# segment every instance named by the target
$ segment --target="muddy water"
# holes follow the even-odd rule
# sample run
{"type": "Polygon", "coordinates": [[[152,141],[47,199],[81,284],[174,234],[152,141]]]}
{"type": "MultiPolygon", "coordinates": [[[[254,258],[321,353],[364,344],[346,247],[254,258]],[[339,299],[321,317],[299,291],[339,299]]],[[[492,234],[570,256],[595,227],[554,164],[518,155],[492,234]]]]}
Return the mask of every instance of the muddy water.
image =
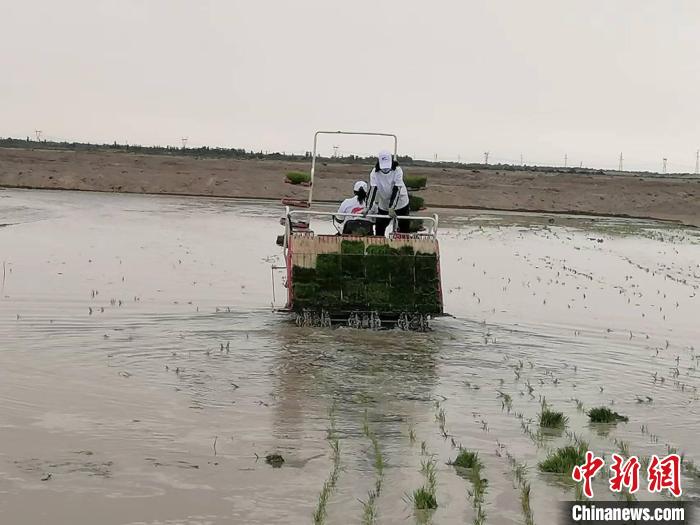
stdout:
{"type": "MultiPolygon", "coordinates": [[[[376,476],[374,448],[364,429],[375,436],[385,464],[376,510],[379,523],[469,523],[474,519],[470,482],[445,463],[456,455],[455,444],[479,451],[487,481],[484,508],[487,523],[504,524],[524,522],[512,462],[525,464],[535,523],[554,523],[556,501],[573,498],[572,486],[536,470],[548,451],[571,442],[572,434],[537,436],[534,422],[543,399],[569,417],[568,429],[606,455],[624,441],[634,455],[665,454],[670,446],[700,461],[698,397],[700,246],[697,232],[650,223],[597,219],[481,214],[444,216],[441,246],[445,309],[455,316],[437,321],[428,334],[296,328],[271,309],[271,264],[277,260],[278,209],[267,204],[225,200],[12,190],[0,194],[0,261],[5,267],[0,304],[0,523],[108,524],[309,523],[333,466],[328,436],[339,438],[340,468],[327,504],[327,523],[359,523],[376,476]],[[437,460],[437,511],[415,515],[408,496],[425,482],[420,463],[430,456],[437,460]],[[585,409],[606,404],[631,420],[611,427],[591,426],[574,399],[585,409]],[[282,468],[272,468],[263,458],[274,452],[286,458],[282,468]]],[[[688,470],[683,478],[684,497],[695,499],[700,493],[697,476],[688,470]]],[[[593,486],[600,498],[612,498],[602,476],[593,486]]]]}

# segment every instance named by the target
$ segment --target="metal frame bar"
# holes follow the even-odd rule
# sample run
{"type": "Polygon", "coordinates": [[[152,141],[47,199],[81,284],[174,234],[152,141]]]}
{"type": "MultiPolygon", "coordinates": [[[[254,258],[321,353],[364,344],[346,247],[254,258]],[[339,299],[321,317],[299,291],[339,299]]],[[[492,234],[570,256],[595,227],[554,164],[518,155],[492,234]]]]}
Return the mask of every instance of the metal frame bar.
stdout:
{"type": "Polygon", "coordinates": [[[397,160],[397,152],[398,142],[397,135],[389,133],[375,132],[342,131],[317,131],[314,135],[314,139],[312,160],[312,164],[310,174],[310,182],[308,200],[309,207],[312,203],[313,191],[317,149],[317,145],[318,135],[327,134],[335,135],[339,134],[350,135],[379,136],[392,137],[394,140],[394,160],[397,160]]]}
{"type": "MultiPolygon", "coordinates": [[[[364,218],[380,218],[387,219],[388,215],[368,214],[364,217],[360,215],[349,213],[330,212],[320,211],[316,211],[308,209],[300,210],[291,210],[286,206],[285,217],[286,215],[285,228],[285,237],[284,248],[287,249],[287,241],[291,233],[291,225],[293,216],[304,216],[329,217],[332,221],[332,217],[352,217],[361,219],[364,218]]],[[[437,238],[438,220],[438,214],[431,216],[399,216],[395,219],[412,219],[425,221],[429,221],[430,225],[427,234],[434,238],[437,238]]]]}

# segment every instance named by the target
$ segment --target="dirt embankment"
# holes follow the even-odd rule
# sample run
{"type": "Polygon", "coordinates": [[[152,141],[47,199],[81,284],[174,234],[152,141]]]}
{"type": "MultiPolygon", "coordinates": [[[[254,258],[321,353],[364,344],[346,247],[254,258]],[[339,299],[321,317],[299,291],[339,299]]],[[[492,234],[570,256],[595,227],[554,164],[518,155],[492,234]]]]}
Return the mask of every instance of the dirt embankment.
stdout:
{"type": "MultiPolygon", "coordinates": [[[[306,197],[307,188],[286,184],[283,177],[287,171],[308,170],[309,165],[295,162],[262,160],[199,159],[184,157],[104,152],[83,152],[0,148],[0,186],[34,188],[258,198],[306,197]]],[[[553,173],[526,171],[473,170],[436,167],[408,167],[404,170],[406,174],[428,176],[428,187],[420,192],[428,206],[578,213],[652,218],[676,221],[700,227],[700,179],[648,177],[635,174],[620,175],[553,173]]],[[[317,167],[314,200],[338,201],[350,195],[353,181],[367,178],[371,166],[320,163],[317,167]]]]}

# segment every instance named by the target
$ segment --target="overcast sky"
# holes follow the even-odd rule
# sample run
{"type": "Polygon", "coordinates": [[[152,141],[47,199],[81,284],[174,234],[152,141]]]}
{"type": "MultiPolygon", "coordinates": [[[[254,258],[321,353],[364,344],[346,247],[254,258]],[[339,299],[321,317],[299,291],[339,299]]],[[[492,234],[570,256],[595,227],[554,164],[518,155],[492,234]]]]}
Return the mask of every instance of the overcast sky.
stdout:
{"type": "MultiPolygon", "coordinates": [[[[301,152],[310,149],[315,129],[373,130],[398,133],[400,154],[478,162],[488,150],[492,161],[520,162],[562,164],[567,153],[569,165],[615,167],[622,151],[627,169],[661,169],[662,157],[668,157],[671,171],[693,171],[700,142],[700,2],[696,0],[457,0],[453,1],[307,0],[284,1],[182,0],[0,0],[0,136],[26,136],[41,128],[46,138],[107,142],[180,145],[180,139],[188,136],[190,144],[301,152]]],[[[341,152],[373,153],[386,143],[332,138],[324,140],[325,151],[338,143],[341,152]]]]}

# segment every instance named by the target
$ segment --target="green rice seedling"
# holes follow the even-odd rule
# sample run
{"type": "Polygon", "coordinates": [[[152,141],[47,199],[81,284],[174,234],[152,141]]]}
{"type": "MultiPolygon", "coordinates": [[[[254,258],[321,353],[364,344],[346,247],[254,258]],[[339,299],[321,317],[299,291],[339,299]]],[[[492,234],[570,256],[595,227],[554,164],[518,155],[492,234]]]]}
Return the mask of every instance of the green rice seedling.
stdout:
{"type": "Polygon", "coordinates": [[[626,422],[630,419],[625,416],[619,414],[613,411],[606,407],[597,407],[589,410],[588,415],[591,422],[596,423],[615,423],[619,421],[626,422]]]}
{"type": "Polygon", "coordinates": [[[436,487],[436,460],[431,457],[426,460],[421,460],[421,471],[425,477],[427,482],[427,486],[434,494],[436,487]]]}
{"type": "Polygon", "coordinates": [[[547,458],[538,464],[539,469],[543,472],[563,474],[570,475],[574,467],[584,463],[586,451],[590,448],[586,443],[582,442],[575,446],[569,445],[558,449],[549,454],[547,458]]]}
{"type": "Polygon", "coordinates": [[[363,514],[362,521],[363,525],[370,525],[376,523],[377,516],[376,505],[376,501],[378,494],[374,491],[370,491],[368,496],[368,500],[364,501],[360,500],[363,506],[363,514]]]}
{"type": "Polygon", "coordinates": [[[525,525],[534,525],[534,519],[532,510],[530,502],[530,497],[531,487],[529,483],[526,482],[521,484],[520,497],[522,512],[525,519],[525,525]]]}
{"type": "Polygon", "coordinates": [[[437,280],[437,274],[438,270],[437,265],[437,255],[433,253],[427,253],[417,252],[415,256],[415,267],[416,275],[420,275],[420,279],[419,283],[424,283],[425,287],[432,290],[432,286],[437,280]]]}
{"type": "Polygon", "coordinates": [[[472,484],[472,489],[469,493],[472,499],[473,507],[475,511],[474,524],[479,525],[484,523],[486,518],[486,514],[483,508],[484,499],[488,482],[488,480],[482,476],[483,467],[480,461],[477,461],[471,470],[469,478],[472,484]]]}
{"type": "Polygon", "coordinates": [[[585,411],[583,402],[580,400],[576,398],[573,398],[572,401],[574,401],[576,405],[576,407],[579,412],[583,412],[585,411]]]}
{"type": "Polygon", "coordinates": [[[408,432],[409,441],[411,444],[412,445],[414,444],[416,440],[416,436],[414,427],[411,425],[408,432]]]}
{"type": "Polygon", "coordinates": [[[341,274],[341,255],[336,253],[325,253],[323,254],[319,254],[316,259],[316,272],[319,279],[322,279],[328,282],[337,282],[341,274]]]}
{"type": "Polygon", "coordinates": [[[339,443],[336,437],[330,441],[333,457],[333,466],[329,478],[325,481],[319,496],[316,509],[313,514],[314,525],[322,525],[325,521],[327,514],[327,502],[335,488],[340,470],[340,454],[339,443]]]}
{"type": "Polygon", "coordinates": [[[308,173],[300,172],[293,171],[286,174],[286,179],[292,184],[296,185],[310,182],[310,176],[308,173]]]}
{"type": "Polygon", "coordinates": [[[416,509],[421,510],[427,510],[436,509],[438,505],[435,495],[429,488],[425,487],[421,487],[415,490],[412,495],[412,500],[416,509]]]}
{"type": "Polygon", "coordinates": [[[383,456],[380,449],[378,440],[375,434],[371,431],[366,410],[365,411],[363,425],[363,432],[371,441],[374,453],[375,483],[374,489],[369,491],[367,501],[363,502],[363,524],[369,525],[375,523],[377,514],[376,507],[376,502],[381,492],[383,480],[384,465],[383,456]]]}
{"type": "Polygon", "coordinates": [[[327,430],[327,434],[332,454],[332,467],[330,475],[324,483],[318,499],[317,506],[313,514],[314,525],[323,525],[327,516],[327,502],[335,488],[340,472],[340,450],[339,441],[336,435],[335,416],[335,403],[329,408],[329,427],[327,430]]]}
{"type": "Polygon", "coordinates": [[[292,268],[292,274],[294,282],[301,282],[308,283],[316,281],[316,268],[307,268],[295,265],[292,268]]]}
{"type": "Polygon", "coordinates": [[[418,196],[410,195],[409,196],[409,203],[410,211],[417,211],[421,210],[424,206],[424,198],[418,196]]]}
{"type": "Polygon", "coordinates": [[[565,428],[568,422],[568,418],[561,412],[554,411],[546,408],[540,412],[539,417],[539,424],[541,428],[561,429],[565,428]]]}
{"type": "Polygon", "coordinates": [[[446,422],[446,414],[444,409],[440,408],[436,414],[435,418],[439,425],[440,430],[442,435],[447,438],[446,426],[445,428],[446,422]]]}
{"type": "Polygon", "coordinates": [[[384,244],[371,244],[366,247],[366,255],[398,255],[398,250],[388,245],[384,244]]]}
{"type": "Polygon", "coordinates": [[[341,254],[346,255],[346,254],[363,255],[365,254],[365,245],[363,241],[355,241],[343,240],[341,243],[341,254]]]}
{"type": "Polygon", "coordinates": [[[480,461],[477,452],[467,450],[461,447],[457,457],[453,461],[448,464],[458,467],[471,469],[478,465],[480,461]]]}
{"type": "Polygon", "coordinates": [[[617,440],[616,438],[615,443],[615,444],[618,448],[619,453],[624,457],[629,457],[630,455],[629,443],[622,440],[617,440]]]}
{"type": "Polygon", "coordinates": [[[371,282],[365,286],[365,294],[368,306],[371,309],[381,310],[388,307],[391,303],[391,290],[388,284],[371,282]]]}
{"type": "Polygon", "coordinates": [[[498,397],[502,399],[502,409],[505,408],[510,412],[512,408],[512,397],[508,394],[498,390],[498,397]]]}
{"type": "MultiPolygon", "coordinates": [[[[410,498],[417,510],[428,510],[437,508],[436,489],[437,484],[436,477],[436,461],[433,457],[426,454],[425,459],[421,459],[421,472],[425,478],[426,482],[423,486],[415,490],[410,498]]],[[[422,442],[423,453],[425,449],[423,446],[426,442],[422,442]]]]}
{"type": "Polygon", "coordinates": [[[427,181],[427,177],[419,176],[408,176],[404,175],[404,183],[408,189],[421,189],[426,187],[427,181]]]}
{"type": "Polygon", "coordinates": [[[526,468],[524,464],[516,462],[513,469],[514,476],[517,483],[521,485],[525,482],[526,478],[526,468]]]}
{"type": "Polygon", "coordinates": [[[364,280],[365,276],[365,256],[360,254],[341,254],[341,267],[343,279],[360,280],[364,280]]]}

